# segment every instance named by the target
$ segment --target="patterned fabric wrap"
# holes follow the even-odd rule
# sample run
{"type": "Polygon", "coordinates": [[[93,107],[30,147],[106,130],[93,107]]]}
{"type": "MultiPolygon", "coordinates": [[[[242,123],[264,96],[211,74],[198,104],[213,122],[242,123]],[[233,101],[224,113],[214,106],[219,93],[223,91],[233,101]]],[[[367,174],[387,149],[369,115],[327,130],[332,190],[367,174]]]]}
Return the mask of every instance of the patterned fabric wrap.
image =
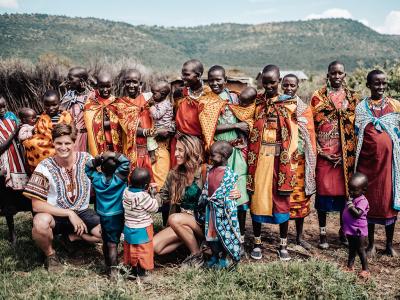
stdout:
{"type": "Polygon", "coordinates": [[[123,148],[123,152],[129,159],[132,164],[136,164],[137,157],[136,152],[136,135],[137,129],[139,125],[139,117],[141,108],[133,103],[133,99],[128,97],[124,97],[118,99],[115,104],[117,108],[119,122],[122,129],[123,148]]]}
{"type": "MultiPolygon", "coordinates": [[[[16,138],[14,138],[8,149],[0,155],[0,168],[6,171],[6,186],[11,188],[15,190],[23,190],[25,186],[28,181],[28,176],[26,172],[22,156],[19,150],[18,146],[16,142],[16,138]]],[[[3,118],[5,119],[0,119],[0,143],[4,143],[13,133],[18,125],[11,119],[3,118]]]]}
{"type": "MultiPolygon", "coordinates": [[[[53,124],[50,116],[43,112],[40,116],[35,125],[35,134],[31,138],[24,141],[23,144],[25,148],[26,152],[27,162],[32,170],[44,159],[54,155],[54,149],[51,132],[53,128],[53,124]]],[[[67,111],[62,112],[58,122],[58,124],[63,123],[70,125],[72,124],[72,115],[67,111]]]]}
{"type": "Polygon", "coordinates": [[[306,103],[296,96],[297,100],[297,120],[300,134],[304,142],[305,169],[304,180],[304,187],[306,195],[313,195],[316,191],[316,187],[315,174],[317,154],[316,143],[316,139],[313,118],[311,109],[306,103]]]}
{"type": "Polygon", "coordinates": [[[374,116],[368,104],[368,98],[366,98],[357,105],[356,112],[355,126],[358,137],[358,139],[355,162],[355,168],[356,168],[363,142],[365,128],[370,123],[372,123],[377,131],[385,131],[390,137],[393,143],[392,177],[393,179],[393,208],[396,210],[400,210],[400,129],[400,103],[396,100],[392,99],[388,99],[388,101],[393,107],[395,112],[387,114],[378,118],[374,116]]]}
{"type": "Polygon", "coordinates": [[[296,120],[296,114],[295,109],[297,102],[294,100],[279,101],[278,97],[268,99],[262,94],[257,95],[256,105],[255,120],[253,129],[250,134],[248,160],[249,174],[247,180],[247,189],[254,192],[254,178],[257,166],[259,151],[261,146],[264,127],[269,127],[267,121],[269,117],[276,118],[280,126],[281,144],[281,150],[279,158],[279,171],[278,192],[292,192],[296,182],[295,169],[292,165],[296,162],[297,151],[291,153],[290,148],[290,144],[293,142],[297,143],[298,141],[292,141],[291,134],[291,121],[296,120]]]}
{"type": "Polygon", "coordinates": [[[319,126],[325,119],[338,120],[339,124],[340,137],[342,150],[342,154],[344,174],[345,181],[346,195],[349,196],[348,191],[348,181],[354,170],[356,143],[356,139],[354,130],[355,110],[359,100],[359,96],[353,91],[345,89],[348,106],[346,110],[336,109],[334,104],[327,95],[327,87],[325,86],[314,93],[312,97],[311,104],[313,111],[315,129],[318,130],[319,126]]]}
{"type": "Polygon", "coordinates": [[[89,98],[84,107],[84,117],[85,123],[88,133],[88,139],[89,151],[92,156],[95,156],[108,150],[104,127],[105,117],[107,114],[110,122],[112,145],[112,151],[122,153],[122,147],[121,128],[118,121],[117,110],[116,106],[113,105],[116,99],[113,95],[106,99],[101,98],[96,90],[94,98],[89,98]]]}
{"type": "Polygon", "coordinates": [[[226,167],[224,175],[221,184],[211,197],[208,197],[208,175],[209,169],[207,172],[207,179],[203,188],[199,201],[199,206],[207,205],[206,208],[206,217],[205,232],[207,232],[208,228],[210,212],[211,208],[215,213],[215,226],[219,240],[230,255],[234,261],[240,261],[240,232],[237,214],[237,205],[236,200],[229,199],[229,194],[235,187],[238,176],[228,167],[226,167]]]}
{"type": "MultiPolygon", "coordinates": [[[[241,121],[246,122],[251,130],[253,126],[253,120],[255,109],[255,104],[251,105],[247,107],[241,107],[236,104],[232,104],[227,101],[221,99],[219,95],[218,95],[213,92],[209,89],[205,89],[205,93],[203,97],[201,97],[199,104],[199,118],[201,126],[205,144],[206,149],[209,150],[213,142],[215,133],[218,123],[218,119],[222,112],[224,108],[228,105],[236,117],[241,121]]],[[[229,94],[229,91],[226,92],[229,94]]]]}

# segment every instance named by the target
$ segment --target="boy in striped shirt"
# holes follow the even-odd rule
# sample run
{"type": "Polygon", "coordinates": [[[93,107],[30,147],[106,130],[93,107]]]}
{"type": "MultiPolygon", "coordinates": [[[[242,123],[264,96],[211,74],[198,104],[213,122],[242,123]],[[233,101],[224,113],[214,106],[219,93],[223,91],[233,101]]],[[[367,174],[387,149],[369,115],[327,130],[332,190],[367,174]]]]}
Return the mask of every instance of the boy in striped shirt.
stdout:
{"type": "Polygon", "coordinates": [[[146,276],[148,271],[154,269],[153,230],[153,222],[151,212],[157,212],[159,205],[156,199],[151,196],[148,191],[151,177],[148,169],[136,167],[132,173],[130,179],[130,186],[124,191],[123,198],[123,205],[125,213],[124,239],[124,264],[131,266],[133,275],[141,277],[146,276]]]}

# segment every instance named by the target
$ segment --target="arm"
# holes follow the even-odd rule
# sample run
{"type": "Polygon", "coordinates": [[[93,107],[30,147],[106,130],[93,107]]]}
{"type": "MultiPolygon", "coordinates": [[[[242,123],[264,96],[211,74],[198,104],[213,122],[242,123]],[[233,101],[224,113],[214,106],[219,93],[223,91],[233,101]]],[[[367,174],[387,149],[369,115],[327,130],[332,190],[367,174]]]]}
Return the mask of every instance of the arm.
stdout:
{"type": "Polygon", "coordinates": [[[34,198],[30,198],[32,199],[32,208],[33,212],[38,213],[47,213],[53,216],[62,217],[68,217],[70,221],[74,228],[75,233],[80,236],[83,234],[88,232],[87,228],[85,224],[73,210],[60,208],[53,206],[49,204],[45,201],[34,198]]]}
{"type": "Polygon", "coordinates": [[[141,204],[142,204],[143,209],[148,212],[157,212],[159,207],[159,206],[158,202],[156,198],[152,198],[149,194],[146,194],[145,198],[143,199],[141,204]]]}
{"type": "Polygon", "coordinates": [[[88,160],[85,166],[85,172],[87,176],[91,179],[92,179],[97,172],[97,167],[101,165],[102,159],[102,157],[98,155],[94,159],[88,160]]]}
{"type": "Polygon", "coordinates": [[[359,208],[356,208],[353,203],[352,200],[348,200],[346,203],[346,205],[353,217],[357,219],[360,218],[363,213],[363,210],[359,208]]]}
{"type": "Polygon", "coordinates": [[[166,113],[168,109],[168,106],[166,105],[153,105],[155,106],[151,106],[149,110],[151,115],[154,120],[158,120],[162,118],[166,113]]]}
{"type": "Polygon", "coordinates": [[[170,173],[169,173],[164,184],[156,196],[156,198],[158,201],[160,206],[169,202],[170,202],[170,197],[169,188],[171,180],[170,173]]]}
{"type": "Polygon", "coordinates": [[[4,140],[4,141],[0,146],[0,155],[4,153],[10,146],[13,140],[16,136],[18,134],[19,130],[20,127],[16,127],[16,129],[12,132],[8,138],[4,140]]]}
{"type": "Polygon", "coordinates": [[[233,130],[239,130],[245,133],[248,133],[249,131],[249,127],[247,123],[245,122],[238,122],[240,123],[230,124],[222,124],[218,125],[216,129],[216,133],[221,133],[233,130]]]}
{"type": "Polygon", "coordinates": [[[116,170],[116,174],[122,181],[126,182],[128,178],[129,174],[130,166],[130,162],[128,158],[123,155],[119,153],[117,153],[115,159],[117,160],[118,166],[116,170]]]}

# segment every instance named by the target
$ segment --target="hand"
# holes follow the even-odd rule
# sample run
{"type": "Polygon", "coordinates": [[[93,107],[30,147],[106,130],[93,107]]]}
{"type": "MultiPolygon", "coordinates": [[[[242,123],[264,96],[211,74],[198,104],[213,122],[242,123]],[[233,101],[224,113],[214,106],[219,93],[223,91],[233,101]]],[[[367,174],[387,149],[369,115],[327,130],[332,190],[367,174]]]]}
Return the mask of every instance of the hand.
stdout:
{"type": "Polygon", "coordinates": [[[150,98],[147,102],[148,106],[153,106],[155,103],[154,99],[152,98],[154,97],[150,98]]]}
{"type": "Polygon", "coordinates": [[[101,165],[103,161],[103,159],[102,155],[97,155],[94,159],[94,163],[96,168],[97,167],[101,165]]]}
{"type": "Polygon", "coordinates": [[[169,136],[169,132],[168,130],[163,128],[160,128],[156,130],[156,135],[161,137],[165,138],[169,136]]]}
{"type": "Polygon", "coordinates": [[[246,134],[250,133],[249,132],[249,125],[245,122],[240,122],[235,124],[235,128],[245,133],[246,134]]]}
{"type": "Polygon", "coordinates": [[[80,236],[83,234],[88,232],[86,224],[82,221],[82,220],[74,211],[70,210],[70,212],[68,216],[69,220],[71,223],[74,229],[75,235],[76,233],[79,237],[80,236]]]}
{"type": "Polygon", "coordinates": [[[236,188],[232,190],[229,195],[229,198],[233,200],[238,199],[242,196],[241,195],[240,191],[236,188]]]}

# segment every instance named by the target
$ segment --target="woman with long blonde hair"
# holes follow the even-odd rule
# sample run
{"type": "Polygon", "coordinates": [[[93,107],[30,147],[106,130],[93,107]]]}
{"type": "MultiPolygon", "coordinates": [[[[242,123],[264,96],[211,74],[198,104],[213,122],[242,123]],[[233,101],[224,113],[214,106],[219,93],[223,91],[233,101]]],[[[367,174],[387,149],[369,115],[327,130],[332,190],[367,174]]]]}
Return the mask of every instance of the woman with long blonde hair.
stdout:
{"type": "Polygon", "coordinates": [[[174,168],[170,170],[165,183],[158,195],[164,206],[169,207],[169,215],[166,228],[161,231],[154,236],[154,250],[156,254],[163,255],[173,251],[183,244],[188,248],[191,254],[188,258],[187,261],[194,265],[202,264],[202,260],[201,253],[198,241],[204,238],[203,229],[203,222],[201,221],[200,212],[197,204],[203,187],[205,172],[202,172],[203,156],[203,148],[201,142],[197,137],[186,135],[180,135],[177,140],[176,148],[174,153],[177,164],[174,168]]]}

